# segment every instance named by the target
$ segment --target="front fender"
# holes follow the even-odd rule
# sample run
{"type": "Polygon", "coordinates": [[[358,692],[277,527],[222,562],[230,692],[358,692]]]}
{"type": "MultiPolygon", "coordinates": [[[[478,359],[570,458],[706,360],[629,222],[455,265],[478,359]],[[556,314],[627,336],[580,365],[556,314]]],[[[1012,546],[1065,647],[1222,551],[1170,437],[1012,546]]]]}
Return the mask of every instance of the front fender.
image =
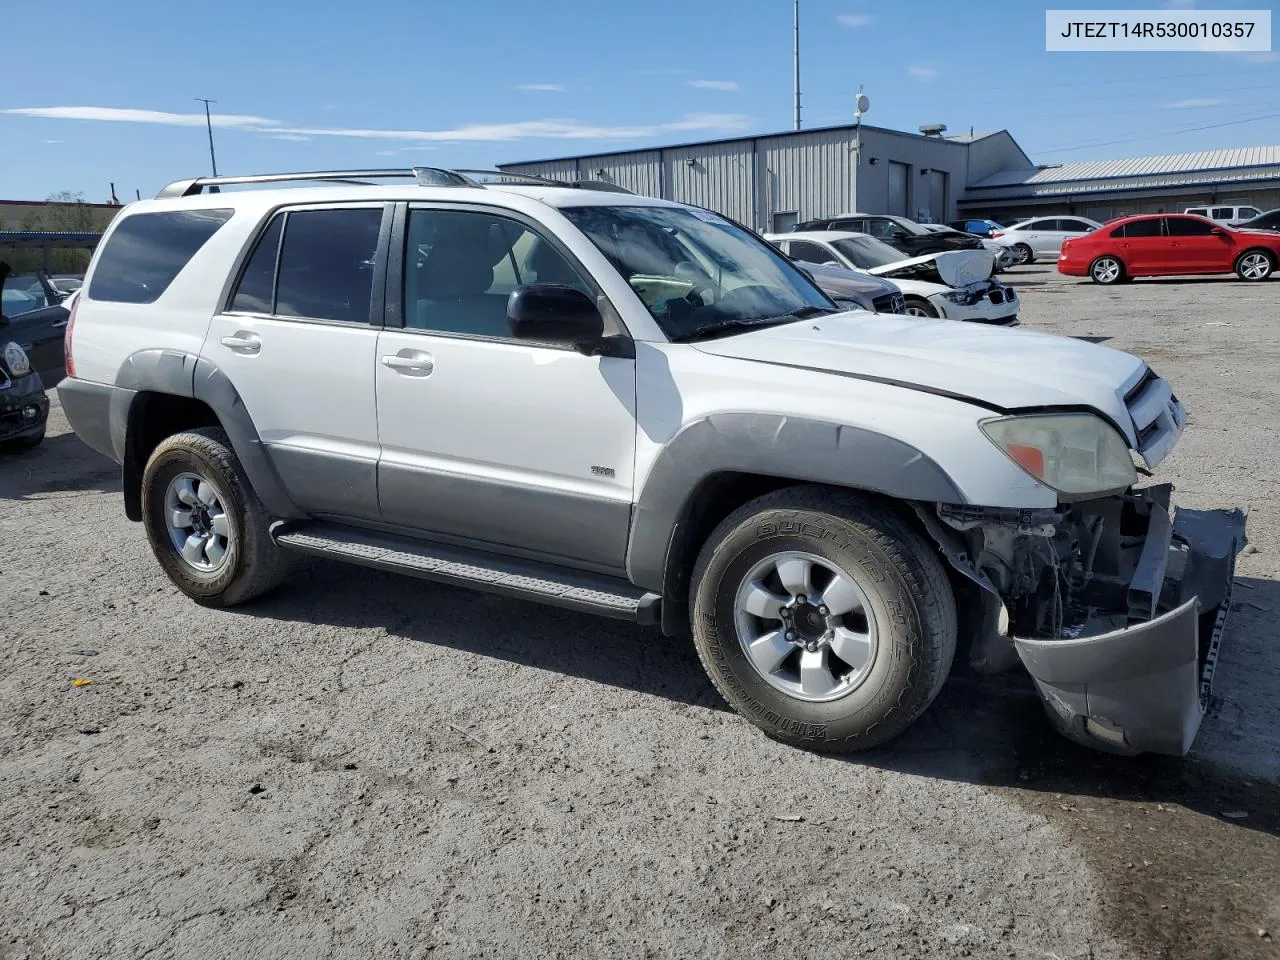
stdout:
{"type": "Polygon", "coordinates": [[[753,413],[714,414],[685,425],[665,446],[655,460],[640,491],[633,511],[626,566],[632,582],[647,589],[663,591],[668,570],[680,565],[673,556],[680,526],[687,525],[687,513],[694,494],[706,480],[719,473],[737,473],[783,479],[800,483],[821,483],[881,493],[898,499],[954,503],[966,502],[958,486],[934,460],[909,444],[862,428],[784,415],[753,413]]]}

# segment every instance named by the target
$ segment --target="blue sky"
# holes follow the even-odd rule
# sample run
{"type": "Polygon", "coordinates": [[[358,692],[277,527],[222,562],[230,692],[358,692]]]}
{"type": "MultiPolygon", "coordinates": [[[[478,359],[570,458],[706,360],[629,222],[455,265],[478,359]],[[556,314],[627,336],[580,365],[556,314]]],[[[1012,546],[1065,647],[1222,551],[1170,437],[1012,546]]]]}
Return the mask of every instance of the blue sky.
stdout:
{"type": "MultiPolygon", "coordinates": [[[[61,0],[54,24],[38,4],[15,5],[4,17],[5,44],[0,73],[0,199],[38,199],[58,190],[83,191],[89,200],[105,201],[112,180],[121,199],[150,194],[170,180],[209,172],[201,96],[213,98],[219,170],[224,174],[299,169],[426,165],[491,167],[494,163],[790,129],[791,123],[791,3],[787,0],[655,0],[586,4],[579,0],[334,2],[330,0],[224,0],[206,13],[154,0],[61,0]]],[[[850,122],[853,93],[861,82],[874,103],[865,122],[905,130],[938,120],[954,131],[1008,128],[1036,162],[1057,162],[1280,143],[1280,54],[1046,53],[1043,5],[1020,0],[801,1],[803,124],[808,127],[850,122]]],[[[1202,8],[1265,6],[1240,0],[1202,8]]],[[[1138,7],[1095,0],[1088,7],[1138,7]]]]}

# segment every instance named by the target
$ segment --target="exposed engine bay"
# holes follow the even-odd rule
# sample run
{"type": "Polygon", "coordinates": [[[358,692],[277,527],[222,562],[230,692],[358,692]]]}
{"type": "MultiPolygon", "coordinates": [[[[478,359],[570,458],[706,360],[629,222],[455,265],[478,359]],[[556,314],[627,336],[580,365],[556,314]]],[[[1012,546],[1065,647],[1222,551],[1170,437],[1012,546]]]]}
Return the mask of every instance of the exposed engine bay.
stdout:
{"type": "Polygon", "coordinates": [[[932,516],[918,510],[954,568],[981,586],[1007,613],[1008,630],[990,629],[972,638],[969,657],[974,668],[991,673],[1023,662],[1035,680],[1052,718],[1073,739],[1120,752],[1186,753],[1205,709],[1230,596],[1236,554],[1246,541],[1243,510],[1170,511],[1171,484],[1161,484],[1112,496],[1032,510],[938,504],[932,516]]]}

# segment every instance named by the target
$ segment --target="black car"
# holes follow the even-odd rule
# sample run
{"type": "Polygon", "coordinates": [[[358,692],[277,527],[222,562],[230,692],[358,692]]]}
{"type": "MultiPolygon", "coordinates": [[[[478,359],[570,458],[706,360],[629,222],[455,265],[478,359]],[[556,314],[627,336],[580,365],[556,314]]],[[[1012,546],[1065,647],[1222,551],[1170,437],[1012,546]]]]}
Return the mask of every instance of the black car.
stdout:
{"type": "Polygon", "coordinates": [[[47,387],[54,387],[64,377],[64,333],[70,314],[64,302],[69,295],[59,290],[44,272],[10,274],[6,263],[0,262],[0,347],[9,342],[16,342],[26,354],[34,371],[38,373],[47,387]]]}
{"type": "Polygon", "coordinates": [[[1275,209],[1235,225],[1235,229],[1280,231],[1280,209],[1275,209]]]}
{"type": "Polygon", "coordinates": [[[951,250],[984,249],[980,237],[954,230],[929,231],[907,218],[887,215],[848,214],[835,217],[811,220],[795,225],[793,231],[840,230],[864,233],[888,243],[909,258],[951,250]]]}

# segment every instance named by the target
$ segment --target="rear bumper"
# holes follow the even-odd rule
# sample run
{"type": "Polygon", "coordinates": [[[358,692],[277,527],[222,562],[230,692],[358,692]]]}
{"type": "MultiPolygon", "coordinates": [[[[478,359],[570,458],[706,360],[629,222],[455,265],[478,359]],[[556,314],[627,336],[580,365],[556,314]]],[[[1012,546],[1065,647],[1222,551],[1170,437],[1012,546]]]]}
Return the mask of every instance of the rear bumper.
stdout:
{"type": "Polygon", "coordinates": [[[1171,521],[1167,508],[1152,510],[1150,530],[1128,592],[1128,612],[1092,618],[1079,637],[1062,639],[1014,638],[1016,651],[1034,680],[1051,722],[1061,733],[1082,744],[1105,751],[1131,755],[1146,752],[1181,756],[1189,751],[1206,710],[1231,597],[1236,555],[1245,542],[1245,515],[1241,510],[1177,511],[1171,521]],[[1157,609],[1167,610],[1161,615],[1124,624],[1157,609]]]}
{"type": "Polygon", "coordinates": [[[119,462],[123,459],[124,445],[123,426],[127,418],[128,406],[135,393],[113,386],[72,378],[64,378],[57,386],[59,401],[72,429],[81,440],[92,449],[119,462]]]}
{"type": "Polygon", "coordinates": [[[0,384],[6,384],[0,390],[0,441],[14,440],[36,435],[44,429],[47,420],[49,404],[41,378],[35,373],[10,380],[0,371],[0,384]]]}
{"type": "Polygon", "coordinates": [[[1069,276],[1088,276],[1088,263],[1083,261],[1076,261],[1059,259],[1057,262],[1057,269],[1061,274],[1069,276]]]}

